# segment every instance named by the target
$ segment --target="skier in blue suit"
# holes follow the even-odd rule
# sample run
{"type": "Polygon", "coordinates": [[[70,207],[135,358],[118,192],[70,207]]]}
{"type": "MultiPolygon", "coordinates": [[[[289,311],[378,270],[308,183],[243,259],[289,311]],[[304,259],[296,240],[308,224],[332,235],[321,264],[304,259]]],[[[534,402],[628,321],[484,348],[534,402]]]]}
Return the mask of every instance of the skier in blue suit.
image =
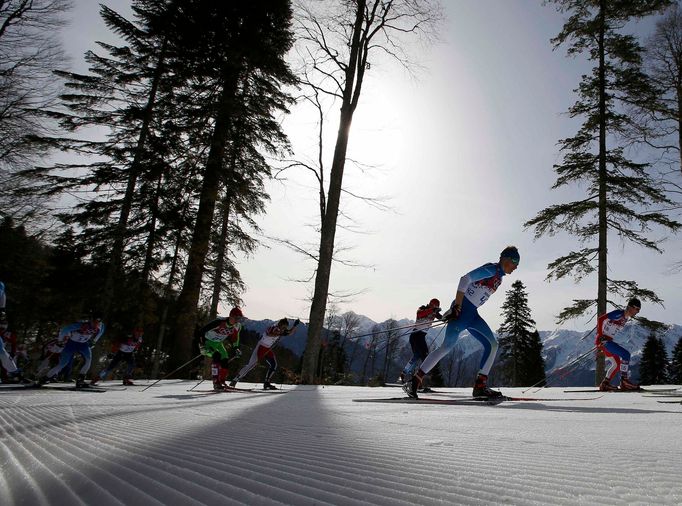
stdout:
{"type": "Polygon", "coordinates": [[[5,284],[0,280],[0,362],[7,371],[8,374],[15,376],[21,381],[21,372],[17,367],[15,362],[5,348],[5,344],[2,337],[7,330],[8,322],[5,310],[6,304],[5,284]]]}
{"type": "Polygon", "coordinates": [[[517,248],[509,245],[501,252],[499,262],[486,264],[462,276],[458,285],[456,297],[448,311],[443,314],[443,320],[448,321],[443,343],[428,355],[411,381],[404,384],[403,388],[410,397],[417,398],[417,391],[425,375],[436,366],[438,362],[450,352],[455,345],[461,333],[466,330],[483,345],[484,351],[477,377],[474,384],[473,397],[500,397],[502,394],[487,387],[487,379],[495,358],[498,347],[497,339],[487,324],[478,313],[478,308],[485,303],[501,284],[503,276],[511,273],[518,267],[520,256],[517,248]]]}
{"type": "Polygon", "coordinates": [[[76,382],[76,389],[90,386],[85,381],[85,376],[89,370],[91,365],[92,357],[91,347],[98,341],[104,332],[104,325],[99,318],[92,316],[88,320],[80,321],[66,326],[61,329],[59,335],[59,340],[66,343],[60,357],[60,361],[56,366],[49,370],[47,374],[38,380],[38,384],[43,384],[58,374],[62,369],[68,365],[75,353],[82,355],[85,361],[76,382]]]}

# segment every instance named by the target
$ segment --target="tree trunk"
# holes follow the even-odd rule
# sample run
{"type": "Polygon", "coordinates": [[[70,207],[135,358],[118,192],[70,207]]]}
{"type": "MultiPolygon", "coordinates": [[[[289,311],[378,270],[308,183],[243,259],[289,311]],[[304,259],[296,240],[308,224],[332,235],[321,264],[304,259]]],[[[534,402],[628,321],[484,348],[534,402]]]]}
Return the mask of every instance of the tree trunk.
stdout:
{"type": "Polygon", "coordinates": [[[230,73],[223,87],[209,153],[204,174],[197,215],[184,278],[183,287],[178,302],[178,312],[175,329],[175,348],[172,363],[182,364],[191,358],[193,335],[196,322],[197,310],[206,258],[208,251],[214,213],[217,199],[226,144],[230,129],[230,125],[238,79],[236,73],[230,73]]]}
{"type": "Polygon", "coordinates": [[[230,209],[229,198],[226,196],[223,204],[224,206],[219,240],[217,246],[217,255],[213,284],[213,290],[209,315],[209,319],[212,320],[216,318],[218,313],[218,307],[222,290],[222,278],[225,266],[226,250],[230,209]]]}
{"type": "Polygon", "coordinates": [[[128,172],[128,178],[114,237],[111,253],[111,260],[107,274],[104,292],[104,316],[107,323],[109,319],[121,268],[124,245],[129,216],[131,211],[134,193],[140,171],[141,162],[153,115],[153,111],[160,81],[164,71],[164,63],[168,40],[166,36],[163,41],[153,78],[147,103],[145,107],[141,129],[139,134],[134,156],[128,172]]]}
{"type": "Polygon", "coordinates": [[[171,298],[172,288],[175,282],[179,257],[180,247],[182,240],[182,233],[179,228],[175,246],[174,253],[168,280],[164,293],[164,305],[159,325],[159,331],[156,348],[156,355],[154,359],[152,371],[152,378],[157,378],[159,374],[160,364],[160,357],[165,335],[168,313],[171,303],[171,298]]]}
{"type": "Polygon", "coordinates": [[[336,228],[349,136],[353,115],[362,86],[362,70],[357,68],[361,49],[360,38],[364,18],[365,0],[357,0],[356,16],[350,52],[349,62],[346,72],[339,125],[330,175],[329,187],[325,213],[322,217],[319,253],[314,292],[310,311],[307,344],[303,359],[302,383],[316,383],[315,373],[317,369],[316,363],[321,343],[321,336],[328,297],[336,228]]]}
{"type": "MultiPolygon", "coordinates": [[[[599,228],[598,237],[598,283],[597,316],[606,313],[607,290],[607,188],[606,181],[607,177],[606,154],[606,89],[604,37],[605,31],[605,0],[600,0],[599,59],[599,169],[599,197],[598,224],[599,228]]],[[[595,381],[597,385],[603,380],[605,372],[605,361],[603,352],[597,350],[596,357],[595,381]]]]}

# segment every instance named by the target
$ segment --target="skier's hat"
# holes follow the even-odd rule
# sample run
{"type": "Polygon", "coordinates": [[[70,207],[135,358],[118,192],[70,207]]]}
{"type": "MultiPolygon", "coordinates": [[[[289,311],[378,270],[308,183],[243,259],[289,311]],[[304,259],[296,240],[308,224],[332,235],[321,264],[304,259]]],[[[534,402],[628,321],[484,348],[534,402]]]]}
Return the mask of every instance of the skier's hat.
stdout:
{"type": "Polygon", "coordinates": [[[509,259],[517,265],[519,264],[520,259],[520,255],[517,248],[514,246],[508,246],[501,252],[500,257],[501,259],[505,258],[509,259]]]}
{"type": "Polygon", "coordinates": [[[632,307],[634,307],[638,309],[641,309],[641,303],[639,299],[635,298],[631,298],[628,302],[627,306],[632,307]]]}

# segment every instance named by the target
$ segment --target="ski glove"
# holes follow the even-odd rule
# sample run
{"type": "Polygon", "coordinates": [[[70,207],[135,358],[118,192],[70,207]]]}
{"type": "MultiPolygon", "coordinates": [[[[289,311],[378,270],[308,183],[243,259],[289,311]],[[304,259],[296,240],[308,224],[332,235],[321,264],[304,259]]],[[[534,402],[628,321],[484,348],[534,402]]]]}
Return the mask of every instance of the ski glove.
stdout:
{"type": "Polygon", "coordinates": [[[444,314],[442,320],[448,322],[454,320],[460,317],[461,311],[461,306],[457,304],[453,301],[449,310],[444,314]]]}
{"type": "Polygon", "coordinates": [[[238,348],[233,348],[233,351],[232,349],[235,358],[241,357],[242,353],[240,349],[238,348]]]}

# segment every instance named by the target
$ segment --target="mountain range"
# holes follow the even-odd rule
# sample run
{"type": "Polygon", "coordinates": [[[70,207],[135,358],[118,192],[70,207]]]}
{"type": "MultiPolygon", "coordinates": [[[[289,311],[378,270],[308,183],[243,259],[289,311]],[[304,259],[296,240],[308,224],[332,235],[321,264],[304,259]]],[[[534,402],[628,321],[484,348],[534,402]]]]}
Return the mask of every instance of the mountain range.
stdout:
{"type": "MultiPolygon", "coordinates": [[[[348,357],[351,353],[359,359],[351,364],[351,370],[359,375],[368,372],[361,369],[368,363],[365,359],[372,349],[372,331],[375,331],[375,349],[378,354],[385,349],[385,333],[376,334],[377,329],[386,329],[392,321],[394,327],[407,327],[394,333],[397,342],[393,346],[389,367],[379,364],[383,370],[388,370],[386,382],[398,375],[402,367],[410,359],[409,332],[413,320],[405,319],[376,322],[366,316],[350,313],[355,317],[353,332],[344,332],[345,314],[340,316],[336,326],[342,335],[347,334],[344,346],[348,357]]],[[[586,336],[584,332],[562,329],[551,331],[539,331],[543,347],[543,357],[545,361],[545,369],[550,378],[549,384],[553,386],[571,386],[594,385],[595,364],[589,355],[566,374],[551,374],[594,347],[594,330],[586,336]]],[[[477,367],[481,354],[481,345],[465,331],[460,337],[453,353],[441,363],[441,367],[449,367],[449,374],[444,374],[446,381],[455,382],[455,378],[460,379],[464,385],[468,384],[477,367]],[[460,370],[453,373],[453,368],[460,370]]],[[[644,345],[650,334],[650,330],[634,322],[627,325],[616,337],[616,341],[632,353],[631,364],[632,377],[636,380],[639,376],[639,365],[644,345]]],[[[301,323],[296,333],[281,340],[280,345],[301,356],[306,346],[307,325],[301,323]]],[[[669,356],[682,335],[682,326],[673,324],[657,335],[663,340],[669,356]]],[[[427,334],[427,342],[432,350],[442,342],[445,328],[441,325],[429,330],[427,334]]],[[[254,321],[249,319],[244,325],[250,330],[261,333],[275,322],[268,320],[254,321]]]]}

